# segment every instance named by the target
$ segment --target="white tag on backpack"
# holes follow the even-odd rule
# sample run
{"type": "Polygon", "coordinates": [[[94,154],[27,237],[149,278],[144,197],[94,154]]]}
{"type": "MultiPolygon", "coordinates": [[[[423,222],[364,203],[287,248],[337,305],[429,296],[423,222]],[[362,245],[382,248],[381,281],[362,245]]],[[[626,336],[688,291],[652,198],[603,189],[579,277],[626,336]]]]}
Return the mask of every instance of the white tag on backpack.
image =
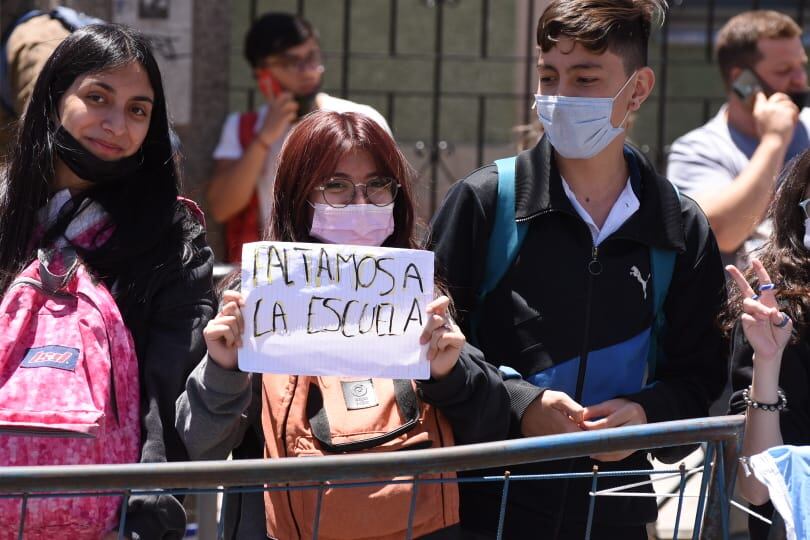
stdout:
{"type": "Polygon", "coordinates": [[[379,405],[374,388],[373,383],[370,379],[356,381],[341,381],[342,389],[347,410],[355,410],[373,407],[379,405]]]}

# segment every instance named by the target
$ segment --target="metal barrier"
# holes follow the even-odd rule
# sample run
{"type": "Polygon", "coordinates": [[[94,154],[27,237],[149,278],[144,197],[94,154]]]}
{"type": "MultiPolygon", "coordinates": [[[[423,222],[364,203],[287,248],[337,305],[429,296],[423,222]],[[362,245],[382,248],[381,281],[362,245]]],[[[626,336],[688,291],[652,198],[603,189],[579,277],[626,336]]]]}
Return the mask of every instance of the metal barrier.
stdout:
{"type": "MultiPolygon", "coordinates": [[[[415,483],[435,481],[419,479],[420,475],[443,472],[507,467],[518,464],[580,457],[609,452],[667,447],[703,443],[706,450],[693,538],[728,538],[729,495],[732,491],[744,421],[742,416],[726,416],[623,427],[605,430],[501,441],[446,448],[300,459],[250,460],[118,465],[7,467],[0,472],[0,498],[20,497],[23,514],[28,499],[44,497],[95,495],[124,496],[124,505],[129,496],[145,493],[152,494],[167,493],[180,494],[253,492],[271,489],[321,489],[327,481],[330,487],[369,485],[362,479],[412,476],[415,483]],[[265,484],[296,484],[285,488],[267,488],[265,484]]],[[[598,478],[619,475],[680,475],[679,506],[675,527],[677,537],[684,482],[691,472],[682,467],[674,470],[603,472],[544,475],[515,476],[508,473],[495,477],[459,478],[459,482],[503,482],[504,495],[499,514],[503,525],[506,496],[510,482],[593,476],[586,540],[590,535],[594,504],[597,496],[617,496],[616,490],[596,491],[598,478]]],[[[17,538],[24,538],[23,521],[17,538]]],[[[121,530],[126,521],[122,513],[121,530]]],[[[630,484],[627,489],[641,484],[630,484]]]]}

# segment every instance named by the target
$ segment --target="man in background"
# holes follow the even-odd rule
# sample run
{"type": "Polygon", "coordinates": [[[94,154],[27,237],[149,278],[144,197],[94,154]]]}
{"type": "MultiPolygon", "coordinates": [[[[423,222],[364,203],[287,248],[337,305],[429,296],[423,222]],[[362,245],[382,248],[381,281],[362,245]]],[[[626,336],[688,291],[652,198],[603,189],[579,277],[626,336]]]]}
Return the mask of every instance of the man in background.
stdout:
{"type": "Polygon", "coordinates": [[[718,62],[726,90],[727,100],[716,116],[704,125],[682,136],[673,143],[669,157],[667,176],[682,191],[695,199],[707,215],[726,264],[736,264],[740,269],[748,265],[747,254],[761,244],[771,231],[765,215],[777,185],[778,177],[785,163],[810,146],[810,110],[804,108],[808,90],[806,69],[808,61],[801,39],[802,29],[788,16],[775,11],[757,10],[743,13],[732,18],[718,33],[716,48],[718,62]]]}
{"type": "Polygon", "coordinates": [[[226,259],[230,262],[241,261],[241,244],[258,240],[269,219],[273,203],[273,189],[279,152],[289,130],[300,117],[315,109],[343,112],[357,112],[369,116],[390,132],[385,120],[374,108],[331,96],[320,91],[324,69],[317,33],[310,23],[299,16],[283,13],[268,13],[256,20],[249,30],[245,40],[244,54],[265,102],[256,112],[230,114],[223,125],[220,141],[214,152],[215,165],[207,190],[209,210],[214,220],[226,225],[226,259]]]}

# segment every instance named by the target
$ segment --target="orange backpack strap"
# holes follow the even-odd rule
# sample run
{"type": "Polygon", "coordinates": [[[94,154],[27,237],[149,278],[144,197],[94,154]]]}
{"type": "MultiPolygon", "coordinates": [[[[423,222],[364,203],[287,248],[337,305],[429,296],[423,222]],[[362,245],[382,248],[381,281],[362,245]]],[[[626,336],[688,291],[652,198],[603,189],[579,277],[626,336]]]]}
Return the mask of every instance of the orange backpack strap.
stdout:
{"type": "Polygon", "coordinates": [[[333,453],[339,453],[356,452],[376,447],[394,439],[411,430],[418,424],[420,416],[419,404],[412,384],[410,380],[397,379],[393,380],[395,399],[402,415],[407,421],[397,428],[384,434],[357,441],[342,443],[332,443],[331,432],[328,418],[323,403],[323,398],[319,386],[315,384],[310,385],[307,401],[307,412],[313,437],[318,440],[325,451],[333,453]]]}
{"type": "MultiPolygon", "coordinates": [[[[242,249],[242,244],[260,240],[261,230],[259,215],[259,201],[255,190],[248,204],[245,208],[226,222],[226,261],[233,263],[241,263],[242,249]]],[[[255,127],[259,117],[254,111],[239,115],[238,133],[240,144],[245,151],[255,137],[255,127]]]]}

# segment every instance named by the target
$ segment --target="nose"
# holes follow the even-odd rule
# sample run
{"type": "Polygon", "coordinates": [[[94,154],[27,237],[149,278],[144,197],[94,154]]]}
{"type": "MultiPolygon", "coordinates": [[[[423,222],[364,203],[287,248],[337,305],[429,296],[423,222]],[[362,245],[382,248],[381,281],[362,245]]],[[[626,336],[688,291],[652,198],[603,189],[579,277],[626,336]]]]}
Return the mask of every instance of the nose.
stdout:
{"type": "Polygon", "coordinates": [[[120,136],[125,132],[126,126],[126,120],[124,112],[116,109],[110,109],[102,121],[102,128],[116,136],[120,136]]]}
{"type": "Polygon", "coordinates": [[[367,204],[369,203],[368,199],[366,195],[365,186],[359,185],[355,185],[354,197],[351,204],[367,204]]]}

